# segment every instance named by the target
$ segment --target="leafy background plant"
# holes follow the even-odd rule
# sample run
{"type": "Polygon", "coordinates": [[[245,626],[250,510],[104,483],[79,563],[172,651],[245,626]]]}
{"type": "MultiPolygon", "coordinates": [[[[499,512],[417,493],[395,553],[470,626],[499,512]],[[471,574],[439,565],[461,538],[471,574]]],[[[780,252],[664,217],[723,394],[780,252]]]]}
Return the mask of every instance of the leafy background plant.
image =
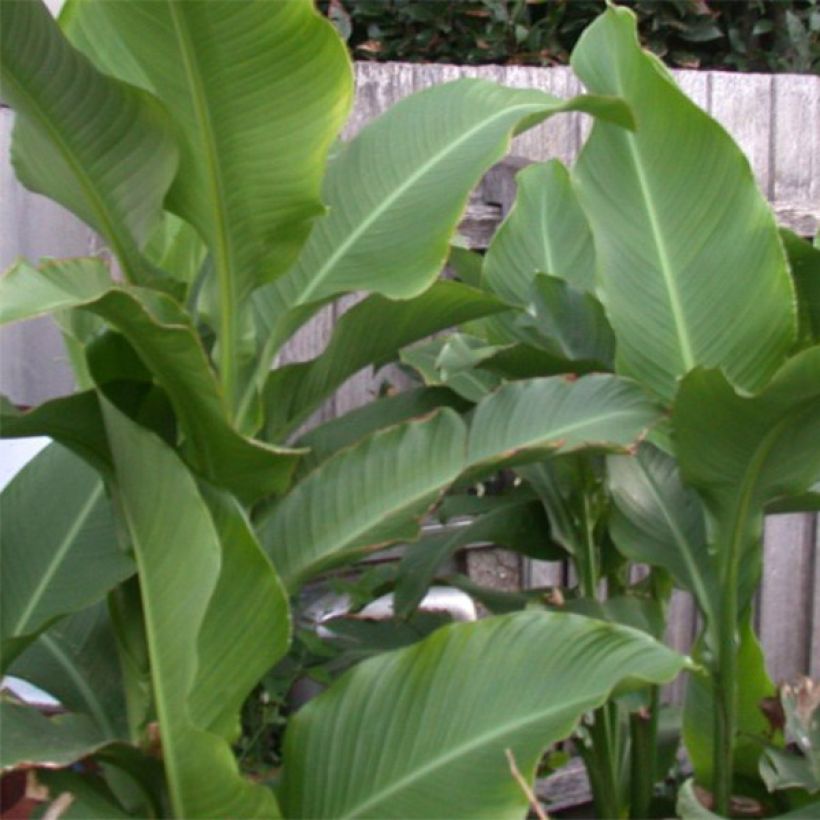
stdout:
{"type": "MultiPolygon", "coordinates": [[[[605,7],[603,0],[357,0],[325,0],[320,4],[346,39],[358,59],[385,61],[391,60],[477,64],[496,63],[544,65],[565,64],[582,31],[605,7]]],[[[820,66],[820,4],[813,0],[629,0],[623,4],[635,10],[642,43],[672,67],[771,72],[815,72],[820,66]]]]}
{"type": "MultiPolygon", "coordinates": [[[[662,511],[695,518],[673,547],[701,549],[693,562],[728,590],[718,602],[694,583],[707,624],[700,656],[707,673],[690,742],[697,773],[724,812],[734,776],[749,762],[735,735],[749,729],[744,708],[733,714],[737,677],[761,670],[753,638],[734,646],[757,576],[761,508],[773,498],[799,504],[813,476],[808,426],[790,445],[784,441],[815,406],[816,350],[804,350],[781,367],[795,340],[792,285],[774,222],[729,137],[679,93],[659,65],[638,49],[633,15],[610,9],[589,30],[573,54],[575,71],[600,95],[568,100],[468,79],[431,89],[399,103],[324,160],[350,103],[350,71],[333,30],[302,0],[281,4],[74,1],[62,19],[74,51],[40,5],[6,0],[4,68],[18,113],[16,159],[21,177],[105,231],[127,274],[120,283],[98,259],[19,262],[0,281],[5,323],[57,312],[72,350],[80,391],[25,412],[3,403],[3,435],[50,434],[99,473],[116,527],[98,531],[115,569],[88,598],[65,601],[54,564],[12,542],[5,570],[38,575],[44,610],[4,635],[4,661],[42,683],[60,659],[77,686],[60,695],[75,713],[48,721],[42,745],[31,747],[33,712],[3,702],[4,721],[17,739],[4,765],[66,763],[92,754],[103,768],[41,775],[114,813],[253,816],[436,814],[444,801],[457,813],[522,811],[528,802],[509,776],[506,748],[531,778],[545,746],[572,733],[586,760],[601,816],[645,815],[670,745],[659,730],[658,688],[690,663],[658,644],[672,575],[683,587],[694,580],[669,559],[657,509],[636,521],[653,569],[647,581],[635,583],[612,526],[613,496],[656,472],[665,479],[662,511]],[[519,130],[573,109],[599,119],[572,174],[555,162],[523,172],[520,202],[483,262],[467,257],[462,281],[436,282],[469,192],[519,130]],[[472,626],[410,615],[443,559],[470,540],[485,538],[536,557],[572,556],[579,582],[569,594],[495,596],[456,575],[451,580],[503,615],[472,626]],[[410,542],[400,566],[347,586],[354,606],[393,586],[399,618],[375,629],[341,618],[331,647],[311,638],[302,619],[304,585],[393,542],[410,542]],[[301,423],[357,369],[401,357],[430,383],[299,435],[301,423]],[[358,289],[370,294],[340,321],[324,352],[313,360],[270,368],[282,343],[329,301],[358,289]],[[709,265],[732,271],[720,285],[753,321],[727,324],[695,309],[709,265]],[[442,518],[468,508],[476,518],[464,531],[419,539],[421,518],[439,504],[442,518]],[[517,470],[524,483],[481,503],[459,491],[503,468],[517,470]],[[673,215],[710,206],[725,244],[714,248],[673,215]],[[285,690],[306,674],[331,688],[291,717],[285,690]],[[274,56],[317,83],[270,84],[274,56]],[[670,133],[662,112],[701,149],[662,154],[670,133]],[[151,154],[150,173],[128,179],[127,147],[151,154]],[[41,69],[68,60],[87,95],[41,69]],[[70,116],[87,96],[103,101],[90,128],[70,116]],[[644,471],[615,483],[610,453],[634,466],[636,450],[644,471]],[[709,461],[727,427],[724,416],[736,416],[730,457],[709,461]],[[628,296],[637,270],[654,296],[650,311],[628,296]],[[783,432],[761,456],[755,442],[774,416],[783,432]],[[538,244],[524,241],[553,199],[558,203],[538,244]],[[716,540],[711,554],[702,549],[704,509],[712,515],[716,540]],[[450,769],[464,765],[469,788],[453,793],[450,769]],[[290,161],[269,162],[270,147],[285,139],[290,161]],[[278,791],[279,730],[285,717],[284,774],[278,791]],[[145,189],[135,215],[128,181],[145,189]],[[631,204],[612,213],[611,188],[631,204]],[[119,686],[97,689],[104,669],[119,686]],[[279,117],[259,116],[272,97],[279,117]],[[456,322],[459,334],[428,340],[456,322]],[[634,339],[656,338],[649,356],[634,339]],[[533,676],[527,649],[541,653],[533,676]],[[763,304],[773,320],[759,332],[763,304]],[[726,483],[748,492],[740,504],[726,483]],[[736,208],[714,206],[728,194],[736,208]]],[[[21,515],[63,478],[44,468],[54,449],[21,474],[3,512],[21,515]]],[[[59,560],[95,553],[81,514],[102,496],[93,480],[80,492],[77,534],[53,551],[59,560]]],[[[815,324],[809,315],[799,345],[810,348],[815,324]]]]}

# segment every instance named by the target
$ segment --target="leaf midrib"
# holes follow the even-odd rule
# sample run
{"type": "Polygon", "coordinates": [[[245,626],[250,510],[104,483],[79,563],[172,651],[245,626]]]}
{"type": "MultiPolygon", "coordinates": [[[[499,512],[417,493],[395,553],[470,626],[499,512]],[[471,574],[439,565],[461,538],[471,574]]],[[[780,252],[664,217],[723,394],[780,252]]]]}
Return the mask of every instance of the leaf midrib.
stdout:
{"type": "Polygon", "coordinates": [[[14,636],[23,635],[25,630],[29,625],[29,621],[41,602],[51,581],[64,561],[80,531],[90,515],[94,506],[101,496],[103,491],[103,483],[99,480],[85,503],[81,506],[59,546],[54,552],[52,557],[30,597],[27,605],[19,617],[10,634],[14,636]]]}
{"type": "Polygon", "coordinates": [[[60,132],[52,123],[50,118],[37,99],[29,93],[25,86],[20,83],[13,74],[5,71],[4,82],[13,85],[15,93],[26,99],[31,110],[20,115],[36,119],[47,132],[79,184],[83,194],[99,221],[100,231],[111,244],[111,248],[128,274],[129,281],[133,282],[137,281],[131,253],[126,251],[126,246],[114,226],[116,218],[111,216],[103,198],[99,194],[91,177],[87,174],[83,163],[78,160],[72,148],[63,138],[60,132]]]}
{"type": "MultiPolygon", "coordinates": [[[[592,708],[604,698],[600,696],[589,695],[571,700],[562,700],[560,706],[552,705],[540,711],[535,710],[521,718],[496,726],[453,747],[448,751],[431,759],[421,767],[415,769],[339,816],[339,820],[345,820],[360,817],[375,805],[385,802],[398,792],[426,776],[437,769],[445,767],[453,761],[520,729],[532,723],[547,719],[556,713],[577,709],[579,714],[592,708]]],[[[577,723],[578,717],[572,723],[577,723]]]]}
{"type": "Polygon", "coordinates": [[[695,596],[703,610],[708,621],[714,617],[711,597],[707,594],[703,577],[689,547],[690,543],[667,510],[663,497],[653,477],[639,459],[639,468],[644,476],[650,491],[656,502],[678,546],[694,589],[695,596]]]}
{"type": "Polygon", "coordinates": [[[325,262],[312,276],[295,299],[294,305],[304,304],[323,282],[334,266],[360,237],[408,190],[418,181],[480,131],[491,126],[495,122],[518,111],[533,113],[553,109],[558,112],[563,105],[555,105],[529,103],[509,107],[488,118],[483,120],[448,144],[421,165],[370,211],[336,248],[325,262]]]}
{"type": "MultiPolygon", "coordinates": [[[[635,171],[656,250],[661,273],[664,281],[680,349],[681,358],[686,372],[694,368],[696,363],[682,302],[675,278],[675,273],[667,251],[660,225],[660,220],[651,197],[649,183],[643,163],[636,147],[637,136],[625,130],[623,137],[627,146],[635,171]]],[[[616,61],[615,81],[621,94],[626,100],[627,95],[620,72],[620,64],[616,61]]]]}
{"type": "Polygon", "coordinates": [[[62,667],[66,674],[74,683],[92,715],[108,738],[113,738],[117,736],[96,693],[85,678],[72,661],[47,632],[40,639],[44,648],[51,654],[56,662],[62,667]]]}

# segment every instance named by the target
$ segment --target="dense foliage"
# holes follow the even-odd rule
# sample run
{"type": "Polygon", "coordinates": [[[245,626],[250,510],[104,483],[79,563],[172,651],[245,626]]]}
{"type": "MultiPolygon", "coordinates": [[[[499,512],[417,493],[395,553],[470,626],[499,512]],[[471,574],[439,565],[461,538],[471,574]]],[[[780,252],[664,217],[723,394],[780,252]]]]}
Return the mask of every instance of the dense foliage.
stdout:
{"type": "MultiPolygon", "coordinates": [[[[322,4],[359,59],[466,64],[507,63],[541,65],[565,64],[583,29],[605,8],[604,0],[323,0],[322,4]]],[[[820,69],[820,4],[815,0],[625,0],[637,15],[642,43],[672,67],[771,72],[812,72],[820,69]]]]}
{"type": "Polygon", "coordinates": [[[0,668],[49,690],[62,705],[56,717],[7,695],[0,697],[2,771],[24,772],[57,815],[81,817],[515,817],[527,812],[531,782],[546,751],[570,737],[586,762],[598,817],[668,817],[671,811],[728,814],[738,793],[763,816],[805,807],[818,793],[816,720],[801,707],[802,688],[782,692],[786,731],[770,731],[757,703],[776,694],[751,626],[765,512],[820,508],[820,320],[816,298],[820,250],[778,228],[740,150],[725,131],[683,94],[661,62],[640,48],[634,13],[611,7],[591,24],[572,52],[571,68],[591,93],[568,99],[466,78],[411,94],[346,141],[337,140],[352,105],[353,71],[343,42],[310,1],[70,0],[57,23],[40,1],[1,0],[3,89],[16,114],[11,156],[20,182],[66,207],[105,237],[122,276],[101,257],[19,260],[0,279],[0,326],[51,314],[60,326],[77,381],[77,392],[24,409],[0,397],[2,437],[48,436],[53,440],[2,492],[0,668]],[[572,169],[554,160],[521,171],[516,203],[483,258],[451,246],[471,191],[508,150],[514,134],[569,111],[592,115],[593,127],[572,169]],[[449,578],[495,614],[469,623],[414,619],[421,600],[456,548],[483,542],[574,565],[576,582],[499,602],[464,576],[449,578]],[[390,587],[393,635],[354,628],[367,614],[311,621],[309,599],[317,586],[392,544],[403,554],[393,576],[359,583],[351,608],[390,587]],[[415,370],[421,384],[304,431],[314,412],[360,369],[398,361],[415,370]],[[673,585],[691,591],[703,617],[694,662],[663,645],[664,615],[673,585]],[[364,297],[339,318],[321,355],[285,364],[277,354],[327,304],[353,293],[364,297]],[[682,734],[700,792],[672,776],[680,729],[664,730],[659,688],[686,669],[691,673],[682,734]],[[479,499],[463,490],[503,470],[517,474],[510,492],[479,499]],[[468,525],[430,535],[421,522],[469,512],[468,525]],[[320,668],[328,691],[310,700],[295,690],[320,668]],[[345,658],[326,646],[327,633],[359,643],[345,658]],[[634,581],[635,563],[651,566],[647,580],[634,581]],[[440,276],[449,258],[459,277],[440,276]]]}

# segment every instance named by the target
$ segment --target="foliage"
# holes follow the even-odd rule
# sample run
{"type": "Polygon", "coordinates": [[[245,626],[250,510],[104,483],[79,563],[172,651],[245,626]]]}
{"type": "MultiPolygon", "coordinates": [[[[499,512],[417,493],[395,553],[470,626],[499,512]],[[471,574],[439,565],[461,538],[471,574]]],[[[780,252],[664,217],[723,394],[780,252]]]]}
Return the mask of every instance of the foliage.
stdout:
{"type": "MultiPolygon", "coordinates": [[[[732,790],[762,792],[758,769],[763,748],[783,749],[757,704],[775,693],[748,619],[760,575],[762,520],[766,509],[817,509],[813,486],[820,472],[820,354],[813,331],[815,250],[807,242],[779,231],[742,155],[725,132],[683,96],[659,62],[636,48],[634,23],[626,11],[609,11],[584,33],[571,57],[574,70],[592,91],[621,95],[631,106],[638,127],[632,132],[596,123],[571,173],[554,161],[520,171],[518,198],[483,259],[465,259],[463,250],[452,256],[455,269],[514,306],[513,310],[463,325],[450,336],[401,355],[426,383],[448,387],[480,405],[497,380],[521,378],[516,366],[527,361],[527,375],[606,368],[631,377],[654,393],[669,415],[630,456],[610,455],[605,462],[587,453],[515,469],[522,482],[515,492],[533,491],[542,501],[550,523],[543,535],[565,551],[577,570],[578,586],[562,594],[563,606],[625,621],[652,630],[651,607],[664,607],[672,581],[693,594],[705,621],[697,656],[708,672],[690,680],[683,734],[700,786],[712,789],[715,808],[725,815],[732,790]],[[624,558],[655,567],[647,583],[631,583],[624,558]],[[609,599],[600,603],[602,579],[609,599]]],[[[651,796],[639,775],[653,764],[653,716],[643,731],[632,706],[632,751],[628,751],[615,704],[597,711],[585,737],[584,753],[600,816],[645,815],[651,796]],[[634,772],[628,796],[619,772],[634,772]]],[[[658,704],[642,703],[652,717],[658,704]]]]}
{"type": "MultiPolygon", "coordinates": [[[[8,667],[49,690],[56,665],[63,670],[53,687],[69,713],[53,720],[17,703],[2,703],[12,739],[3,765],[33,767],[54,798],[67,791],[79,812],[146,817],[270,817],[302,814],[305,799],[344,804],[347,785],[314,768],[313,751],[335,733],[336,705],[349,725],[343,740],[362,755],[376,748],[359,728],[361,681],[379,677],[408,693],[401,707],[387,689],[367,714],[368,730],[387,738],[398,724],[411,731],[431,680],[479,663],[481,685],[466,702],[463,687],[444,687],[436,705],[444,715],[467,706],[468,742],[490,765],[499,807],[523,811],[528,801],[506,777],[506,748],[532,776],[538,754],[612,692],[665,683],[689,663],[645,634],[584,617],[513,613],[475,626],[456,624],[409,648],[362,662],[309,709],[286,741],[283,791],[243,770],[235,753],[249,696],[289,650],[300,588],[325,570],[419,533],[419,521],[454,483],[474,480],[501,467],[587,451],[628,453],[659,418],[658,402],[633,381],[611,373],[574,380],[553,376],[510,384],[483,399],[474,415],[448,390],[412,400],[354,419],[353,427],[314,431],[321,448],[292,447],[295,429],[349,376],[458,321],[476,321],[510,310],[505,300],[460,283],[435,283],[470,191],[519,132],[563,111],[584,111],[620,129],[635,126],[629,107],[614,95],[586,95],[570,100],[466,79],[407,98],[344,144],[336,141],[352,101],[352,71],[341,39],[307,0],[283,3],[72,0],[57,25],[40,1],[3,0],[2,59],[4,93],[17,112],[12,154],[18,175],[26,185],[64,205],[104,235],[117,261],[120,279],[99,258],[20,260],[0,280],[0,323],[56,315],[75,367],[79,391],[24,412],[2,402],[3,436],[49,435],[56,441],[3,495],[3,569],[13,621],[1,647],[8,667]],[[566,658],[554,674],[556,693],[542,688],[522,663],[517,673],[533,690],[520,718],[488,735],[479,728],[513,666],[535,641],[566,658]],[[323,356],[304,364],[274,367],[279,348],[326,303],[358,289],[371,294],[340,323],[323,356]],[[502,634],[499,659],[485,670],[483,644],[502,634]],[[49,494],[49,514],[30,521],[43,493],[49,494]],[[577,657],[579,642],[589,642],[590,656],[577,657]],[[66,766],[91,755],[94,765],[66,766]],[[608,673],[592,680],[591,665],[608,673]]],[[[450,779],[435,777],[404,808],[415,815],[449,800],[450,779]]],[[[391,784],[369,766],[369,778],[355,777],[362,806],[376,805],[391,784]]],[[[407,637],[380,636],[383,647],[409,642],[407,637]]],[[[462,798],[465,812],[477,806],[478,792],[462,798]]],[[[373,651],[364,639],[355,660],[373,651]]],[[[441,625],[436,618],[408,638],[441,625]]],[[[419,774],[417,757],[403,760],[419,774]]],[[[239,754],[253,753],[245,737],[239,754]]]]}
{"type": "MultiPolygon", "coordinates": [[[[320,4],[348,42],[358,59],[484,64],[489,63],[540,65],[566,64],[582,31],[605,7],[603,0],[378,0],[326,0],[320,4]]],[[[814,72],[820,67],[820,5],[814,0],[631,0],[624,4],[635,10],[642,44],[673,67],[772,72],[814,72]]]]}

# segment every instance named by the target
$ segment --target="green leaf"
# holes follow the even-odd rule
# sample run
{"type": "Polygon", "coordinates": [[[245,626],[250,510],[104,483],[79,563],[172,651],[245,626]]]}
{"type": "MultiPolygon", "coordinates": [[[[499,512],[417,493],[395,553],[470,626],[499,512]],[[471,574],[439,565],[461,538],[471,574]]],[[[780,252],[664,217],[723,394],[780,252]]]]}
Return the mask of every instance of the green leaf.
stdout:
{"type": "Polygon", "coordinates": [[[502,310],[507,307],[493,296],[459,283],[443,281],[435,284],[419,296],[405,301],[392,301],[381,296],[371,296],[346,312],[336,323],[332,337],[322,355],[308,362],[288,365],[273,371],[268,377],[263,390],[267,413],[266,436],[274,441],[303,421],[337,388],[363,367],[373,364],[378,367],[396,358],[399,348],[455,324],[502,310]]]}
{"type": "MultiPolygon", "coordinates": [[[[768,675],[762,649],[752,627],[749,615],[743,617],[738,626],[739,640],[737,652],[737,730],[734,764],[735,774],[757,780],[759,760],[765,744],[771,736],[772,729],[760,705],[764,699],[776,696],[776,689],[768,675]]],[[[711,680],[705,676],[692,674],[688,677],[684,709],[683,738],[686,749],[693,766],[698,783],[711,787],[714,767],[714,698],[711,680]]],[[[694,649],[694,660],[699,660],[703,650],[702,640],[694,649]]]]}
{"type": "Polygon", "coordinates": [[[760,775],[770,792],[787,789],[801,789],[811,794],[817,793],[820,789],[820,777],[817,772],[817,767],[807,758],[789,751],[769,746],[765,751],[760,761],[760,775]]]}
{"type": "Polygon", "coordinates": [[[144,250],[146,257],[154,264],[178,279],[190,285],[193,284],[201,270],[207,254],[207,249],[196,231],[189,223],[169,212],[165,212],[159,224],[150,235],[144,250]]]}
{"type": "Polygon", "coordinates": [[[532,329],[537,333],[539,346],[572,363],[571,368],[577,370],[576,361],[596,363],[599,369],[611,370],[615,349],[615,338],[600,303],[592,294],[577,289],[567,282],[552,276],[536,275],[531,290],[532,302],[528,310],[532,313],[532,318],[528,317],[526,322],[519,319],[516,324],[524,330],[532,329]]]}
{"type": "Polygon", "coordinates": [[[193,465],[213,481],[222,484],[245,500],[252,501],[274,492],[281,492],[287,485],[299,454],[243,437],[230,425],[222,392],[199,339],[187,316],[171,297],[148,290],[114,285],[101,261],[93,258],[47,262],[38,270],[20,261],[0,280],[0,323],[19,321],[60,309],[81,307],[102,317],[126,337],[145,365],[168,394],[179,423],[192,445],[186,452],[193,465]]]}
{"type": "Polygon", "coordinates": [[[405,423],[372,435],[327,460],[300,482],[258,523],[260,540],[288,588],[294,590],[313,574],[393,542],[413,540],[418,537],[420,519],[464,468],[466,429],[459,416],[450,409],[445,409],[429,418],[405,423]]]}
{"type": "Polygon", "coordinates": [[[0,438],[20,438],[45,435],[54,439],[99,471],[105,474],[110,471],[112,462],[96,391],[90,390],[46,402],[25,412],[19,412],[8,403],[0,409],[0,438]]]}
{"type": "Polygon", "coordinates": [[[780,234],[787,253],[798,298],[798,321],[799,325],[798,342],[802,347],[820,342],[820,248],[814,248],[812,244],[786,229],[781,229],[780,234]]]}
{"type": "Polygon", "coordinates": [[[4,580],[0,624],[4,669],[41,632],[58,618],[80,610],[105,597],[109,590],[134,572],[134,563],[118,544],[110,505],[100,479],[95,472],[58,444],[52,444],[36,456],[7,486],[0,495],[3,525],[0,531],[0,574],[4,580]],[[44,504],[49,515],[43,515],[44,504]]]}
{"type": "MultiPolygon", "coordinates": [[[[277,817],[279,812],[271,791],[241,778],[226,735],[231,727],[222,706],[212,698],[219,691],[231,705],[246,694],[234,685],[237,666],[275,663],[277,638],[256,632],[242,637],[243,652],[233,655],[230,667],[216,662],[216,650],[225,648],[223,636],[214,625],[213,602],[237,601],[238,591],[224,588],[227,580],[235,576],[237,560],[245,567],[242,590],[248,601],[258,601],[259,588],[276,589],[272,567],[246,561],[247,553],[244,545],[231,555],[234,544],[221,544],[219,531],[190,473],[170,448],[105,402],[103,412],[115,463],[114,496],[133,545],[138,568],[153,687],[169,790],[174,815],[182,817],[277,817]]],[[[243,606],[221,611],[230,630],[237,631],[236,620],[255,617],[243,606]]]]}
{"type": "Polygon", "coordinates": [[[279,3],[237,2],[178,3],[171,0],[132,0],[128,3],[80,0],[70,3],[60,19],[70,38],[105,71],[154,92],[173,114],[181,142],[180,168],[166,205],[197,228],[212,250],[225,309],[234,310],[252,288],[286,270],[293,262],[316,217],[324,211],[319,196],[325,156],[346,118],[352,97],[352,73],[344,45],[308,0],[279,3]]]}
{"type": "Polygon", "coordinates": [[[612,375],[587,375],[576,380],[562,377],[551,377],[507,384],[483,399],[477,406],[471,423],[468,450],[468,462],[472,465],[534,461],[549,455],[591,447],[620,451],[629,450],[658,418],[658,410],[638,386],[631,382],[612,375]]]}
{"type": "Polygon", "coordinates": [[[632,561],[662,567],[669,572],[680,587],[692,592],[698,605],[711,621],[717,613],[719,596],[713,559],[709,552],[703,506],[696,493],[682,484],[676,461],[648,443],[643,444],[634,456],[610,456],[607,460],[608,484],[613,503],[609,532],[619,551],[632,561]]]}
{"type": "Polygon", "coordinates": [[[109,740],[128,738],[122,680],[119,664],[116,643],[105,602],[101,601],[93,606],[64,618],[38,637],[14,662],[9,669],[10,673],[39,687],[53,696],[69,711],[87,716],[93,721],[101,735],[109,740]]]}
{"type": "Polygon", "coordinates": [[[592,225],[600,266],[600,291],[618,342],[617,370],[642,382],[667,401],[674,395],[678,378],[697,366],[723,367],[731,382],[751,391],[762,387],[780,365],[796,338],[794,295],[773,214],[757,186],[747,160],[722,127],[684,96],[658,59],[640,49],[633,12],[612,6],[585,31],[572,54],[573,69],[591,92],[623,96],[634,113],[637,126],[634,133],[597,121],[574,168],[579,197],[592,225]]]}
{"type": "Polygon", "coordinates": [[[462,79],[426,90],[399,102],[365,128],[334,157],[325,179],[323,193],[330,212],[317,224],[295,268],[278,283],[289,305],[305,304],[345,292],[366,289],[394,299],[414,297],[428,288],[447,260],[450,239],[472,189],[484,172],[504,155],[514,134],[562,111],[584,111],[628,127],[632,123],[628,110],[620,100],[584,96],[565,101],[536,90],[515,90],[477,79],[462,79]]]}
{"type": "Polygon", "coordinates": [[[528,166],[517,174],[517,196],[509,215],[496,232],[485,257],[482,282],[492,291],[508,302],[524,307],[530,302],[530,293],[537,273],[546,274],[561,279],[578,290],[593,292],[596,276],[595,248],[588,221],[580,206],[567,169],[556,159],[545,163],[528,166]]]}
{"type": "Polygon", "coordinates": [[[744,608],[756,586],[760,574],[762,518],[765,504],[778,498],[799,495],[817,481],[820,470],[820,347],[813,347],[788,360],[764,390],[752,396],[736,392],[721,373],[697,369],[682,381],[673,411],[673,435],[684,481],[698,490],[713,518],[711,535],[719,569],[717,583],[722,587],[729,582],[733,565],[739,568],[738,612],[744,608]]]}
{"type": "Polygon", "coordinates": [[[395,614],[400,617],[407,617],[420,603],[442,563],[462,547],[478,543],[508,548],[540,560],[561,560],[549,538],[549,526],[540,503],[529,499],[522,502],[512,500],[496,509],[477,518],[466,526],[459,526],[443,533],[435,533],[407,546],[400,562],[395,593],[395,614]]]}
{"type": "MultiPolygon", "coordinates": [[[[501,377],[486,370],[472,367],[461,367],[446,378],[439,368],[438,364],[450,337],[437,337],[401,350],[400,356],[401,362],[416,370],[425,384],[433,386],[445,386],[471,403],[475,403],[501,384],[501,377]]],[[[482,355],[492,356],[498,348],[487,348],[476,357],[480,361],[482,355]]]]}
{"type": "Polygon", "coordinates": [[[0,748],[0,768],[4,771],[23,766],[40,765],[50,767],[67,766],[94,752],[109,742],[99,731],[94,722],[84,715],[65,714],[47,718],[34,707],[16,703],[3,699],[0,703],[0,721],[3,727],[3,742],[0,748]]]}
{"type": "Polygon", "coordinates": [[[11,155],[19,179],[30,189],[49,196],[84,220],[104,237],[118,257],[129,279],[145,284],[154,276],[138,249],[162,211],[162,203],[177,168],[178,152],[167,114],[153,97],[97,71],[85,56],[72,48],[42,2],[12,0],[4,2],[2,36],[2,80],[4,97],[18,112],[11,155]]]}
{"type": "Polygon", "coordinates": [[[524,816],[528,799],[511,775],[505,751],[509,748],[521,773],[531,782],[541,753],[551,744],[568,736],[584,713],[602,704],[615,689],[670,681],[686,663],[684,659],[637,631],[572,615],[538,612],[527,612],[445,627],[415,646],[363,662],[299,712],[288,727],[281,795],[286,816],[342,818],[470,817],[507,818],[524,816]]]}
{"type": "Polygon", "coordinates": [[[372,401],[362,407],[335,418],[310,430],[299,438],[296,444],[299,448],[309,448],[309,452],[300,460],[299,471],[303,474],[343,448],[347,447],[377,430],[429,414],[442,407],[449,407],[459,412],[467,410],[470,406],[468,402],[446,388],[415,388],[372,401]]]}
{"type": "Polygon", "coordinates": [[[222,545],[222,564],[217,586],[209,602],[197,647],[199,663],[196,688],[189,701],[189,710],[194,720],[214,728],[219,734],[236,740],[240,733],[239,714],[246,696],[270,668],[274,660],[284,656],[288,649],[291,635],[291,618],[287,593],[258,542],[249,521],[239,504],[228,494],[201,487],[222,545]],[[260,643],[266,648],[260,652],[260,643]]]}

